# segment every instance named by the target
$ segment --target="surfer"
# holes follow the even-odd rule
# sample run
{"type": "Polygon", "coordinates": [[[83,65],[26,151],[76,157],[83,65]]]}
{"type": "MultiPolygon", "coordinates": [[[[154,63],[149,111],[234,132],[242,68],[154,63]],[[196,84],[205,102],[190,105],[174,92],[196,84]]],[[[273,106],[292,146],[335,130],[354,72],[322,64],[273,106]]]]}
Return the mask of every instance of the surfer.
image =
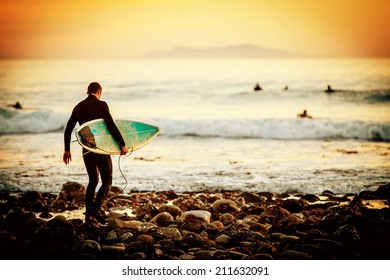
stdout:
{"type": "MultiPolygon", "coordinates": [[[[110,189],[112,182],[112,161],[110,155],[105,155],[89,152],[83,148],[83,159],[88,174],[89,180],[86,192],[86,205],[85,220],[87,223],[98,222],[102,224],[106,223],[107,216],[101,208],[102,204],[110,189]],[[99,179],[99,173],[102,181],[101,186],[98,191],[95,199],[95,192],[99,179]]],[[[103,118],[111,134],[121,147],[121,154],[125,155],[128,151],[123,138],[115,124],[109,110],[107,103],[100,100],[102,93],[102,88],[100,84],[96,82],[92,82],[88,87],[87,92],[87,98],[77,104],[74,108],[65,128],[64,137],[64,143],[65,147],[63,157],[64,164],[69,164],[71,160],[70,144],[71,138],[71,134],[77,122],[81,125],[89,121],[96,119],[103,118]]]]}
{"type": "Polygon", "coordinates": [[[326,90],[325,91],[325,92],[330,94],[331,93],[335,92],[336,91],[332,89],[330,85],[328,85],[326,90]]]}
{"type": "Polygon", "coordinates": [[[17,101],[16,103],[12,105],[9,105],[7,106],[12,107],[16,109],[22,109],[22,105],[17,101]]]}
{"type": "Polygon", "coordinates": [[[261,86],[257,83],[254,88],[254,91],[261,91],[262,90],[261,86]]]}
{"type": "Polygon", "coordinates": [[[299,114],[297,114],[297,117],[302,118],[308,118],[312,119],[312,116],[308,115],[306,110],[304,110],[303,113],[299,114]]]}

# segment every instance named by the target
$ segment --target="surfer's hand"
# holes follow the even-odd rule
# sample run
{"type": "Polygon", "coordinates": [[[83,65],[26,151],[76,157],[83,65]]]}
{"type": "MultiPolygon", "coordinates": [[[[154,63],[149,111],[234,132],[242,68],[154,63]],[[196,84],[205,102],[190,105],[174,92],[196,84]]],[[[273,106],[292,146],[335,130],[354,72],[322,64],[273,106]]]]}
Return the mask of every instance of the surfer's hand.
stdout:
{"type": "Polygon", "coordinates": [[[71,160],[71,153],[66,151],[65,151],[63,155],[63,160],[65,164],[69,164],[69,163],[71,160]]]}
{"type": "Polygon", "coordinates": [[[126,146],[122,146],[121,149],[121,155],[126,155],[128,152],[128,148],[126,146]]]}

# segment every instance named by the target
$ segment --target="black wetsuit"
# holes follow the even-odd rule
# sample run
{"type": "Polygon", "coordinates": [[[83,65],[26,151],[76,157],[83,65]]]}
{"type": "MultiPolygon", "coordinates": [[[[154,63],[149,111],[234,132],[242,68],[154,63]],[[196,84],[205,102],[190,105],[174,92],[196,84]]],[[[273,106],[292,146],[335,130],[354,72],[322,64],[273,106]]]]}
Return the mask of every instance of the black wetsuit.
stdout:
{"type": "MultiPolygon", "coordinates": [[[[86,216],[91,215],[93,209],[99,210],[105,197],[108,193],[112,183],[112,163],[110,155],[105,155],[89,152],[83,148],[83,157],[85,165],[89,178],[89,182],[86,193],[86,216]],[[99,172],[102,180],[102,184],[94,202],[95,191],[98,184],[99,176],[99,172]]],[[[65,151],[70,151],[71,134],[77,122],[81,125],[89,121],[96,119],[103,118],[110,132],[122,148],[125,144],[124,140],[114,122],[109,110],[107,103],[98,99],[93,95],[89,95],[86,99],[77,104],[73,110],[65,129],[64,136],[65,151]]]]}

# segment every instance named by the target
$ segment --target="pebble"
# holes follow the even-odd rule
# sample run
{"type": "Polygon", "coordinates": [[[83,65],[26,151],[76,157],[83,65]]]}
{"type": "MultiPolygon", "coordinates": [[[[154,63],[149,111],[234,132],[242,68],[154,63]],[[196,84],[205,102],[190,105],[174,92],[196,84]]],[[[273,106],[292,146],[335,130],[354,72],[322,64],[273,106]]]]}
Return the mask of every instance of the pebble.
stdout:
{"type": "Polygon", "coordinates": [[[294,196],[287,194],[258,193],[227,191],[219,193],[191,193],[177,194],[171,191],[155,193],[151,192],[140,192],[129,195],[121,195],[118,201],[111,200],[108,205],[123,204],[122,208],[133,215],[112,212],[107,225],[87,224],[80,219],[71,219],[60,212],[64,209],[82,209],[84,190],[80,184],[68,183],[58,196],[31,192],[13,196],[0,191],[0,245],[4,250],[0,250],[0,256],[4,259],[133,259],[144,260],[155,259],[178,260],[206,259],[215,260],[232,259],[249,260],[296,259],[300,260],[313,259],[380,259],[388,255],[390,235],[388,220],[389,208],[371,209],[366,206],[371,199],[388,196],[389,185],[385,185],[377,191],[364,192],[360,194],[344,196],[347,200],[340,202],[334,199],[341,196],[328,192],[321,193],[322,203],[316,203],[320,197],[313,195],[298,194],[294,196]]]}
{"type": "Polygon", "coordinates": [[[211,217],[211,213],[207,211],[201,210],[192,210],[190,211],[185,211],[176,219],[183,222],[197,221],[201,221],[209,225],[211,217]]]}

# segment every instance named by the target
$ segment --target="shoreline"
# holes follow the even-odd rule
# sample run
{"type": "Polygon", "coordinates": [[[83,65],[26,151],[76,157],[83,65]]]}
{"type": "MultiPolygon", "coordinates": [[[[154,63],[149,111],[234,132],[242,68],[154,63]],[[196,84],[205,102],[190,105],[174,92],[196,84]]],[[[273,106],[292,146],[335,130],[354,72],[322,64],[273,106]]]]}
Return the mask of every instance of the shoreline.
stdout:
{"type": "Polygon", "coordinates": [[[69,182],[64,184],[59,195],[32,191],[15,194],[0,191],[0,244],[1,248],[0,260],[35,259],[75,260],[84,259],[127,259],[150,260],[166,259],[179,260],[207,259],[218,260],[228,259],[243,260],[255,260],[259,259],[272,260],[288,259],[309,260],[331,260],[354,259],[368,260],[379,259],[390,259],[390,184],[381,185],[374,191],[363,191],[358,194],[338,195],[325,190],[321,195],[305,194],[276,194],[268,192],[245,192],[237,191],[176,193],[172,191],[146,192],[135,192],[124,195],[116,193],[119,189],[113,187],[104,207],[109,217],[107,225],[87,224],[83,222],[85,187],[79,183],[69,182]]]}

